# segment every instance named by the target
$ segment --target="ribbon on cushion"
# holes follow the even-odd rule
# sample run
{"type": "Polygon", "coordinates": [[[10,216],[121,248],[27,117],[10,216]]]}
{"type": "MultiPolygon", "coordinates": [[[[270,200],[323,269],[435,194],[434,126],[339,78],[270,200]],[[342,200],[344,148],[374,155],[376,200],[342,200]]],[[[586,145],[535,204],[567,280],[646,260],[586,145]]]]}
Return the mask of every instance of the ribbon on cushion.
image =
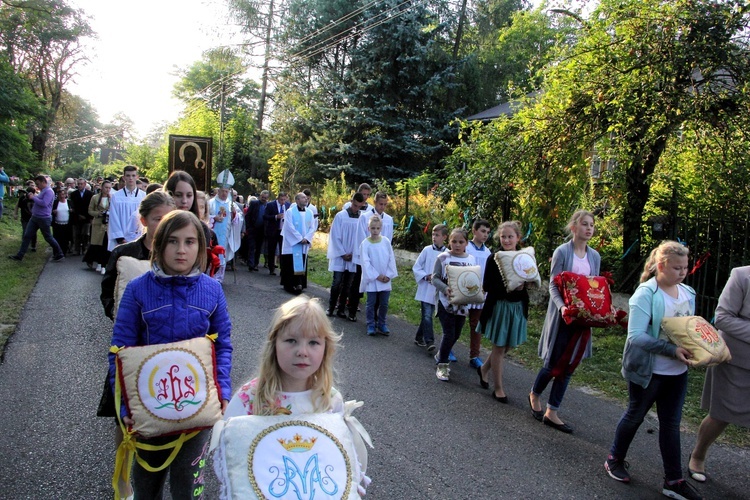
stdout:
{"type": "Polygon", "coordinates": [[[364,403],[360,401],[352,400],[344,403],[344,420],[351,433],[354,446],[360,466],[362,474],[361,484],[356,485],[359,495],[365,497],[367,487],[372,481],[366,474],[368,462],[368,453],[365,444],[369,445],[371,449],[374,448],[369,434],[364,427],[352,413],[355,409],[362,407],[364,403]]]}
{"type": "MultiPolygon", "coordinates": [[[[123,438],[116,451],[114,471],[112,481],[115,500],[123,498],[121,494],[121,486],[130,485],[131,465],[134,457],[143,468],[150,472],[157,472],[169,466],[180,451],[183,444],[197,435],[201,431],[196,431],[189,433],[182,433],[173,441],[160,445],[153,445],[137,442],[137,434],[131,431],[122,421],[121,414],[122,393],[120,368],[119,363],[115,363],[116,369],[114,402],[118,423],[121,429],[123,438]],[[172,451],[163,464],[157,467],[153,467],[138,456],[138,449],[150,451],[163,451],[172,448],[172,451]]],[[[115,346],[110,346],[110,352],[117,354],[122,348],[115,346]]],[[[206,336],[211,338],[211,334],[206,336]]]]}
{"type": "Polygon", "coordinates": [[[587,344],[592,334],[591,328],[587,327],[580,327],[574,329],[563,354],[552,369],[551,373],[553,377],[557,377],[563,374],[572,374],[580,363],[585,352],[587,344]],[[577,346],[580,346],[575,353],[575,357],[572,355],[577,346]]]}

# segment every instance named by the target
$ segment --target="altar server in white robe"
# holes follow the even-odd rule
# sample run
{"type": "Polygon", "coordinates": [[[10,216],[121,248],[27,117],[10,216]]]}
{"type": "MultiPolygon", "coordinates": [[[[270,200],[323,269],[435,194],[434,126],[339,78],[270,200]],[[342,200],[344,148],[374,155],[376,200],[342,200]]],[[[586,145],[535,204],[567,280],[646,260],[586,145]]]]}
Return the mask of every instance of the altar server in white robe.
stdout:
{"type": "Polygon", "coordinates": [[[141,234],[143,228],[133,214],[137,213],[141,201],[146,195],[145,191],[137,188],[138,170],[135,166],[129,165],[124,168],[123,175],[125,186],[111,196],[109,212],[108,241],[108,251],[112,251],[119,244],[135,241],[141,234]]]}
{"type": "MultiPolygon", "coordinates": [[[[242,209],[229,196],[231,185],[225,182],[219,186],[217,196],[210,200],[209,205],[209,212],[214,224],[212,228],[216,236],[218,244],[224,248],[226,253],[220,256],[221,265],[213,277],[222,283],[227,263],[232,261],[236,252],[239,248],[241,243],[241,232],[244,219],[242,209]]],[[[220,179],[223,174],[219,174],[220,179]]]]}
{"type": "Polygon", "coordinates": [[[337,308],[337,315],[342,318],[347,318],[346,308],[348,292],[357,267],[353,260],[353,256],[358,250],[358,246],[360,242],[358,228],[360,207],[366,203],[362,193],[355,193],[348,208],[337,213],[330,228],[327,255],[329,262],[328,270],[333,272],[333,277],[327,314],[332,317],[337,308]]]}

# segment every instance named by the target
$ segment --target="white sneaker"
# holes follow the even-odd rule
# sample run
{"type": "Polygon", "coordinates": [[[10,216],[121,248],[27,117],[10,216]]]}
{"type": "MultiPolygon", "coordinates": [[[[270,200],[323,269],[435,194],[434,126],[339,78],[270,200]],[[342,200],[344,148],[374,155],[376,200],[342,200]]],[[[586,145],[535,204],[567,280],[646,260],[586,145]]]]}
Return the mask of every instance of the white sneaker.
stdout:
{"type": "Polygon", "coordinates": [[[449,363],[437,363],[436,376],[439,380],[444,381],[449,381],[450,374],[450,370],[449,363]]]}
{"type": "Polygon", "coordinates": [[[101,264],[98,264],[96,268],[96,272],[101,272],[102,268],[101,264]]]}

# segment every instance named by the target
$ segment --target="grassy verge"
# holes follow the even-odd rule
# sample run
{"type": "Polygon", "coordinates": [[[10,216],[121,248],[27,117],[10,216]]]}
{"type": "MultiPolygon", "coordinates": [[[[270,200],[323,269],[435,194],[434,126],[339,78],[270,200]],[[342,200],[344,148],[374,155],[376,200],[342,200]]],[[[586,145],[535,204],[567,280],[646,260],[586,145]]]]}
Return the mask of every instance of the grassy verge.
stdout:
{"type": "MultiPolygon", "coordinates": [[[[40,234],[38,240],[38,252],[28,252],[22,263],[8,259],[7,256],[17,253],[21,243],[22,231],[20,221],[13,220],[8,214],[12,211],[6,206],[5,214],[0,222],[0,283],[0,358],[8,338],[12,335],[19,320],[21,312],[30,294],[47,259],[46,250],[48,246],[40,234]]],[[[10,198],[5,202],[10,205],[10,198]]]]}
{"type": "MultiPolygon", "coordinates": [[[[618,401],[624,405],[627,401],[627,386],[621,375],[621,356],[625,341],[625,331],[613,329],[596,329],[594,333],[594,355],[579,366],[571,382],[574,385],[586,387],[592,391],[618,401]]],[[[390,299],[389,314],[396,315],[416,326],[420,320],[420,306],[414,299],[416,288],[411,269],[407,267],[399,267],[399,277],[394,280],[390,299]]],[[[546,311],[545,307],[531,307],[528,329],[528,341],[513,351],[509,355],[514,361],[533,370],[538,370],[541,366],[541,361],[537,355],[537,346],[546,311]]],[[[695,431],[706,413],[699,408],[705,369],[692,369],[689,375],[689,387],[683,411],[683,425],[695,431]]],[[[330,288],[331,274],[327,269],[328,264],[323,250],[314,248],[309,257],[309,279],[319,285],[330,288]]],[[[750,430],[730,425],[719,441],[739,446],[750,446],[750,430]]],[[[484,347],[490,350],[491,344],[484,339],[484,347]]],[[[439,322],[435,321],[436,333],[440,332],[439,322]]],[[[468,337],[464,335],[460,341],[464,341],[468,337]]]]}

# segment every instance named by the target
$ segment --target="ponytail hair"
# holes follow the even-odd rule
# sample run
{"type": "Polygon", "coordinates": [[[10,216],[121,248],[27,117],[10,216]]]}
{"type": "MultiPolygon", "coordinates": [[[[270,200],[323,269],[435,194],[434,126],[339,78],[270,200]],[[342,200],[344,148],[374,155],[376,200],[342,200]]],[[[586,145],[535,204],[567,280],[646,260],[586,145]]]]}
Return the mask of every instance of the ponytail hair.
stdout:
{"type": "Polygon", "coordinates": [[[522,232],[522,225],[520,221],[515,220],[511,220],[502,222],[498,227],[494,235],[493,239],[499,244],[502,232],[506,228],[511,228],[515,232],[518,237],[517,247],[521,246],[522,232]]]}
{"type": "Polygon", "coordinates": [[[644,266],[644,269],[640,279],[641,284],[652,277],[656,272],[659,264],[664,263],[672,256],[679,256],[681,257],[689,255],[689,249],[685,246],[673,240],[664,240],[655,248],[651,252],[644,266]]]}

